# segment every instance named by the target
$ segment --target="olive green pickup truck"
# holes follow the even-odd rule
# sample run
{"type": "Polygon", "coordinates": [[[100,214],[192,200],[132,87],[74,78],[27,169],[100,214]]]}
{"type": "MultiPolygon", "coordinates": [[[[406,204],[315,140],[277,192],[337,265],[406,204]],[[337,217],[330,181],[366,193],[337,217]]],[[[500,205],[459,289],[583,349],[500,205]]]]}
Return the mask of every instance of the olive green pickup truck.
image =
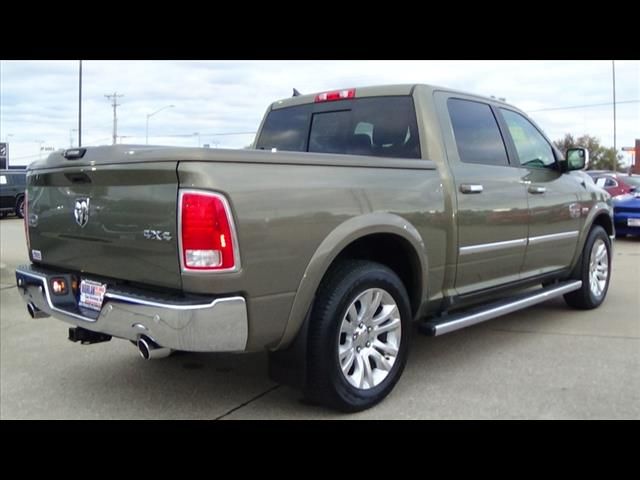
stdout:
{"type": "Polygon", "coordinates": [[[374,406],[392,390],[406,365],[411,330],[437,336],[562,295],[570,306],[586,309],[600,306],[609,286],[613,227],[609,195],[572,171],[585,168],[589,152],[580,148],[561,153],[521,110],[497,100],[426,85],[396,85],[339,90],[283,99],[269,106],[251,150],[204,149],[122,145],[61,150],[29,166],[25,224],[31,264],[16,269],[17,285],[33,318],[52,316],[71,324],[69,339],[86,345],[118,338],[132,341],[144,359],[167,356],[173,351],[218,352],[269,351],[269,372],[276,381],[299,386],[309,399],[347,412],[374,406]]]}

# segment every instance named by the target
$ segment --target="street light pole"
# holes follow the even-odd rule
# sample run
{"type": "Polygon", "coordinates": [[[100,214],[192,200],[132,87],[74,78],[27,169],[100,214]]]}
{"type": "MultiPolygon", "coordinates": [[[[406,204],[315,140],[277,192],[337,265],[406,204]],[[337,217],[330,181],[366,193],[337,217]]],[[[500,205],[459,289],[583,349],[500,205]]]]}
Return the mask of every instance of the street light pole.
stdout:
{"type": "Polygon", "coordinates": [[[160,112],[165,109],[176,107],[173,105],[167,105],[152,113],[146,115],[146,143],[148,146],[148,141],[149,121],[150,117],[160,112]]]}

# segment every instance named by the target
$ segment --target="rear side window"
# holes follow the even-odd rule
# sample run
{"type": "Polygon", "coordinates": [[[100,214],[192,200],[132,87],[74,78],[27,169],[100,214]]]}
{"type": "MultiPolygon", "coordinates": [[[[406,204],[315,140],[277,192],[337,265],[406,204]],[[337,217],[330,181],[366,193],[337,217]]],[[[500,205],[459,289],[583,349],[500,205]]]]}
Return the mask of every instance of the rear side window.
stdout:
{"type": "Polygon", "coordinates": [[[256,145],[258,149],[271,149],[325,153],[364,155],[387,157],[420,158],[420,151],[415,110],[411,96],[392,96],[352,99],[327,103],[310,104],[274,110],[269,113],[259,139],[256,145]]]}
{"type": "Polygon", "coordinates": [[[462,162],[504,166],[508,166],[508,159],[504,142],[495,117],[489,105],[473,101],[451,98],[447,103],[459,156],[462,162]]]}

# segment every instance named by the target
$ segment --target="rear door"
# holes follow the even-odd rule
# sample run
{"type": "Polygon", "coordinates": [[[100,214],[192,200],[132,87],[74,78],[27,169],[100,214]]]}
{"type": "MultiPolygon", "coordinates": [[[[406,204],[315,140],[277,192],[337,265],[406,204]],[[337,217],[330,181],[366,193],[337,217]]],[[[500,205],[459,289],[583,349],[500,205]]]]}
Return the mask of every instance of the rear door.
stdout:
{"type": "Polygon", "coordinates": [[[492,106],[473,97],[437,91],[436,100],[441,118],[449,165],[455,181],[457,204],[458,257],[455,287],[460,295],[508,283],[518,279],[526,248],[528,225],[527,193],[521,178],[527,173],[510,159],[499,124],[492,106]]]}
{"type": "Polygon", "coordinates": [[[535,276],[564,268],[571,263],[576,249],[582,221],[582,212],[579,197],[580,189],[585,189],[569,175],[560,173],[556,156],[550,143],[533,123],[519,112],[505,108],[499,108],[500,114],[504,122],[508,137],[514,148],[520,164],[527,171],[524,180],[526,184],[530,216],[528,242],[522,272],[523,277],[535,276]]]}

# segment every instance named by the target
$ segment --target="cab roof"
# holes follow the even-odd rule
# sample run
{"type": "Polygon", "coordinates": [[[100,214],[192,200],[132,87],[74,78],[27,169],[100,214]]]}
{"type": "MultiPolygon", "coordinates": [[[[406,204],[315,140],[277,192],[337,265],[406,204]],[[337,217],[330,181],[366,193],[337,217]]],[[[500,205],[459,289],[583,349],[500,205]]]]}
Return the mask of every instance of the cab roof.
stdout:
{"type": "MultiPolygon", "coordinates": [[[[355,98],[383,96],[392,96],[411,95],[416,87],[419,86],[423,88],[430,94],[436,91],[442,91],[462,94],[495,103],[512,106],[498,99],[483,96],[471,93],[433,85],[423,84],[394,84],[390,85],[383,85],[355,87],[355,98]]],[[[317,95],[325,92],[315,92],[315,93],[300,95],[279,100],[272,103],[271,110],[293,106],[314,103],[317,95]]],[[[334,89],[329,91],[339,91],[348,89],[334,89]]]]}

